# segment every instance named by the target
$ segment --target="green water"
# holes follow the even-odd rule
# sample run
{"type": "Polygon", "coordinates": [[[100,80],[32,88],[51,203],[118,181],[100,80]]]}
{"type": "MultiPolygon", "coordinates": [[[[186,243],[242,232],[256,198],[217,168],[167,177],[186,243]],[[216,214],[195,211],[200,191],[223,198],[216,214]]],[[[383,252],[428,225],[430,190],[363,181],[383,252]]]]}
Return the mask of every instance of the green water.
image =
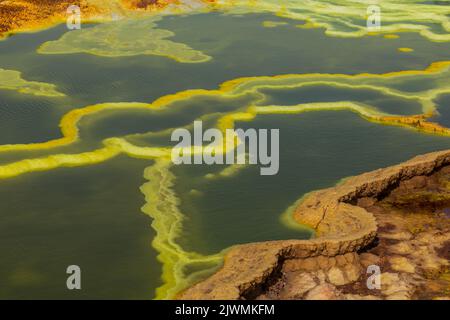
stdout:
{"type": "Polygon", "coordinates": [[[449,127],[450,125],[450,94],[445,94],[438,97],[437,102],[439,115],[432,119],[435,121],[439,123],[444,126],[449,127]]]}
{"type": "Polygon", "coordinates": [[[211,253],[236,243],[236,238],[239,237],[239,242],[250,242],[270,239],[274,240],[301,237],[298,231],[288,229],[279,222],[280,215],[303,194],[313,190],[331,186],[341,178],[359,174],[366,171],[398,163],[418,154],[446,148],[450,148],[450,138],[422,135],[410,130],[380,126],[363,120],[349,112],[325,111],[298,115],[280,115],[260,116],[250,124],[238,124],[242,128],[280,128],[280,172],[273,176],[261,176],[257,167],[250,166],[235,176],[206,182],[200,178],[204,170],[193,167],[179,167],[181,179],[179,186],[183,202],[182,208],[189,218],[184,236],[188,245],[206,252],[211,253]],[[197,189],[202,195],[189,195],[189,189],[197,189]],[[192,232],[196,241],[190,241],[192,232]]]}
{"type": "Polygon", "coordinates": [[[150,162],[118,158],[107,163],[83,168],[66,168],[54,171],[33,174],[4,181],[0,184],[2,218],[0,223],[2,262],[0,266],[1,283],[0,290],[0,297],[18,299],[43,298],[83,299],[90,298],[117,298],[121,299],[140,298],[151,298],[153,294],[150,288],[160,285],[158,277],[159,267],[155,260],[156,254],[150,245],[154,234],[150,226],[151,220],[139,212],[143,199],[138,187],[143,183],[142,172],[150,162]],[[79,265],[82,271],[83,282],[81,291],[70,291],[66,289],[66,267],[74,264],[79,265]]]}
{"type": "MultiPolygon", "coordinates": [[[[212,57],[208,62],[188,64],[157,56],[140,56],[109,58],[84,54],[58,55],[39,55],[35,50],[44,42],[60,38],[66,31],[64,25],[34,34],[20,34],[0,43],[0,68],[20,70],[24,79],[55,84],[67,97],[45,98],[0,89],[0,144],[40,142],[60,137],[59,119],[70,110],[102,102],[148,102],[167,94],[193,88],[214,89],[222,82],[240,77],[303,73],[375,73],[426,68],[431,62],[449,59],[450,43],[431,42],[414,33],[405,33],[395,40],[376,37],[349,39],[326,37],[321,29],[301,30],[292,23],[274,28],[263,28],[262,21],[279,19],[273,16],[259,14],[238,16],[211,13],[165,18],[158,23],[159,27],[175,32],[172,40],[182,42],[212,57]],[[396,48],[414,46],[414,52],[407,55],[398,52],[396,48]]],[[[146,200],[138,188],[144,183],[143,172],[153,161],[133,159],[122,155],[101,164],[31,173],[0,181],[0,251],[2,255],[0,266],[0,298],[85,298],[152,299],[161,283],[161,264],[156,257],[158,253],[151,244],[156,232],[151,227],[151,219],[140,211],[146,200]],[[82,291],[67,291],[65,267],[77,263],[82,269],[82,291]]],[[[385,126],[369,122],[348,111],[322,111],[291,115],[258,115],[254,121],[236,123],[241,128],[280,128],[280,172],[274,176],[260,176],[258,167],[249,166],[229,177],[206,179],[204,175],[224,169],[220,166],[181,166],[171,169],[177,179],[174,188],[180,200],[180,210],[185,217],[178,241],[185,249],[205,254],[214,254],[232,245],[256,241],[311,237],[310,232],[290,229],[280,222],[280,215],[306,192],[333,185],[341,178],[403,161],[417,154],[450,148],[450,139],[417,132],[407,128],[385,126]]],[[[140,135],[192,124],[195,119],[202,118],[209,127],[222,115],[233,110],[242,110],[257,98],[249,94],[238,98],[204,97],[175,103],[162,111],[134,110],[106,111],[82,119],[79,125],[81,140],[71,145],[51,150],[0,153],[0,164],[57,153],[74,153],[94,150],[101,146],[104,138],[129,135],[128,141],[141,146],[170,146],[169,134],[140,135]]],[[[291,89],[261,89],[268,96],[264,104],[290,105],[313,102],[353,101],[371,105],[384,112],[401,115],[421,113],[421,106],[415,101],[391,96],[369,89],[336,88],[327,84],[291,89]]],[[[436,87],[438,81],[414,79],[408,82],[393,83],[392,87],[409,93],[436,87]]],[[[440,122],[448,126],[450,115],[441,110],[440,122]]],[[[443,98],[439,104],[449,104],[443,98]]]]}
{"type": "Polygon", "coordinates": [[[59,55],[40,55],[35,51],[43,42],[57,39],[67,31],[63,25],[35,34],[20,34],[0,43],[0,59],[2,68],[22,71],[25,79],[54,83],[69,97],[56,99],[50,102],[45,99],[36,99],[32,102],[26,97],[20,97],[13,107],[7,108],[18,96],[8,92],[0,96],[0,106],[9,110],[10,117],[1,118],[0,135],[2,143],[22,143],[47,140],[58,136],[57,121],[39,121],[29,126],[30,119],[46,119],[50,117],[55,120],[71,109],[97,103],[128,101],[150,102],[160,96],[192,88],[214,88],[224,81],[244,76],[269,75],[316,72],[353,74],[363,72],[379,73],[411,69],[423,69],[432,62],[446,59],[450,50],[450,44],[429,42],[416,34],[404,33],[401,38],[394,41],[380,37],[369,37],[357,39],[332,38],[325,36],[321,29],[303,30],[290,25],[273,28],[263,28],[262,21],[275,19],[269,15],[230,16],[211,13],[181,17],[169,17],[159,22],[159,26],[176,33],[172,40],[182,41],[214,58],[210,62],[195,64],[183,64],[164,57],[150,56],[140,56],[117,58],[107,58],[83,54],[59,55]],[[408,55],[399,54],[396,48],[409,46],[413,42],[416,51],[408,55]]]}

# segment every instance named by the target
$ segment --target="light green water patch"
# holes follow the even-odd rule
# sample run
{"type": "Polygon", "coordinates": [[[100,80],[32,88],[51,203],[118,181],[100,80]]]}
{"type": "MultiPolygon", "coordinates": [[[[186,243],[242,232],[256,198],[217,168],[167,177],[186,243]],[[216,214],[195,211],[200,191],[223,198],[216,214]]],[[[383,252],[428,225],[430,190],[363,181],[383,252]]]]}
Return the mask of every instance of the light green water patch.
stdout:
{"type": "Polygon", "coordinates": [[[120,157],[107,163],[83,168],[66,168],[43,173],[36,173],[14,179],[0,181],[0,209],[2,216],[0,227],[2,238],[0,249],[4,263],[0,264],[0,276],[2,280],[0,295],[1,299],[28,299],[32,298],[49,299],[150,299],[154,297],[154,288],[160,285],[161,266],[156,259],[156,253],[151,246],[154,233],[150,226],[151,220],[141,213],[140,207],[145,203],[139,188],[144,181],[143,171],[151,162],[120,157]],[[69,291],[66,287],[66,267],[73,264],[81,266],[82,290],[69,291]]]}
{"type": "Polygon", "coordinates": [[[215,179],[208,179],[204,175],[226,168],[218,165],[214,168],[210,166],[188,165],[174,167],[173,171],[177,177],[176,189],[181,201],[180,209],[186,216],[183,231],[180,241],[187,250],[192,249],[202,253],[215,253],[233,244],[257,241],[284,239],[304,239],[310,237],[310,232],[306,229],[300,231],[287,228],[281,221],[281,214],[306,192],[334,185],[339,179],[403,161],[417,154],[449,148],[450,138],[422,134],[404,128],[384,126],[368,122],[349,112],[322,111],[315,113],[307,113],[296,115],[270,115],[258,116],[254,121],[246,123],[238,123],[237,127],[248,128],[280,128],[280,170],[276,176],[260,176],[258,166],[249,165],[231,176],[215,179]]]}
{"type": "Polygon", "coordinates": [[[450,12],[450,7],[440,3],[427,4],[419,0],[407,0],[385,1],[379,4],[375,2],[344,0],[325,0],[313,1],[291,0],[262,0],[258,1],[236,0],[231,3],[222,5],[225,11],[232,13],[239,13],[265,11],[273,12],[280,16],[295,20],[306,20],[311,27],[324,29],[327,35],[335,37],[352,38],[365,36],[371,32],[366,26],[370,13],[367,8],[371,5],[377,5],[382,16],[382,23],[379,32],[387,33],[401,30],[415,32],[432,41],[450,41],[450,25],[448,19],[450,12]]]}
{"type": "Polygon", "coordinates": [[[320,85],[314,86],[311,85],[295,89],[263,89],[259,91],[267,97],[261,104],[266,105],[284,105],[289,106],[303,103],[324,102],[352,101],[357,102],[376,108],[382,112],[391,114],[408,115],[422,113],[422,105],[416,99],[403,99],[399,97],[387,95],[374,90],[356,88],[352,89],[344,87],[337,87],[320,85]]]}
{"type": "Polygon", "coordinates": [[[191,48],[185,44],[172,41],[167,39],[175,35],[170,31],[156,28],[155,22],[159,20],[158,18],[148,18],[144,19],[127,19],[101,24],[90,28],[67,32],[59,40],[55,41],[46,42],[39,48],[38,52],[42,54],[61,54],[84,53],[108,57],[123,57],[141,55],[149,55],[164,56],[183,63],[198,63],[208,61],[211,57],[191,48]]]}
{"type": "Polygon", "coordinates": [[[12,90],[20,92],[20,93],[36,95],[36,96],[59,97],[65,96],[64,94],[58,91],[55,85],[53,84],[35,81],[26,80],[22,78],[21,72],[14,70],[7,70],[0,68],[0,89],[5,90],[12,90]]]}

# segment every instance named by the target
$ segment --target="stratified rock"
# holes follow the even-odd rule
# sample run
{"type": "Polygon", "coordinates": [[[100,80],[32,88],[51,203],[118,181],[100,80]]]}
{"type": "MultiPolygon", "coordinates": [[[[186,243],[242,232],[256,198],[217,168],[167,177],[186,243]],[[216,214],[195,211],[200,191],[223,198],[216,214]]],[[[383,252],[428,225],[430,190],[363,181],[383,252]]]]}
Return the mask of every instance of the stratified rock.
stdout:
{"type": "Polygon", "coordinates": [[[340,293],[336,288],[335,286],[328,284],[322,284],[315,287],[315,288],[308,292],[305,298],[307,300],[336,300],[340,299],[340,293]]]}

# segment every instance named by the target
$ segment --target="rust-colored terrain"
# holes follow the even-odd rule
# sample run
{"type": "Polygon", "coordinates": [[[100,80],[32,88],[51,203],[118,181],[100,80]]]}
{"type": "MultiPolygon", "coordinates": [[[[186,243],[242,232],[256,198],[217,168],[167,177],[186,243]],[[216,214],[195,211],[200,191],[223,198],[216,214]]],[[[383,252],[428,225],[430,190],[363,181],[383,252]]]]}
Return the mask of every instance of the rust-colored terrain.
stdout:
{"type": "MultiPolygon", "coordinates": [[[[64,22],[67,18],[67,8],[72,5],[76,5],[80,7],[83,21],[94,19],[109,20],[113,13],[120,14],[126,14],[135,11],[150,10],[160,10],[170,4],[181,4],[183,1],[173,0],[114,0],[110,1],[94,0],[0,0],[0,39],[10,33],[22,31],[29,31],[49,27],[56,24],[64,22]]],[[[209,0],[203,2],[210,2],[209,0]]]]}
{"type": "Polygon", "coordinates": [[[93,5],[88,4],[86,0],[5,0],[0,0],[0,37],[1,37],[10,32],[26,30],[32,30],[36,28],[44,28],[65,20],[67,8],[71,5],[75,5],[79,6],[85,16],[93,16],[100,13],[100,9],[93,5]]]}

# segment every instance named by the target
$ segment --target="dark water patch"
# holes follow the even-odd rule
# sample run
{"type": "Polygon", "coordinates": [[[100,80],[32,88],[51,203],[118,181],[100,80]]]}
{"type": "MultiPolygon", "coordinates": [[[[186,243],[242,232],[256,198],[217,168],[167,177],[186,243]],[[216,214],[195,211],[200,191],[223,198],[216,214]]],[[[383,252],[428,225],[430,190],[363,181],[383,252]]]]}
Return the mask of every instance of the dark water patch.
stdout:
{"type": "Polygon", "coordinates": [[[47,141],[61,136],[60,129],[58,126],[59,120],[67,109],[64,106],[63,99],[55,98],[38,97],[30,95],[22,94],[8,90],[0,90],[0,144],[5,144],[26,143],[47,141]]]}
{"type": "Polygon", "coordinates": [[[38,297],[42,299],[84,299],[88,298],[105,299],[151,299],[154,295],[154,288],[160,285],[160,266],[156,259],[156,252],[150,247],[154,233],[150,226],[151,220],[140,212],[140,208],[144,203],[144,199],[138,187],[145,181],[141,175],[145,167],[150,165],[150,161],[134,160],[120,157],[104,164],[79,168],[63,168],[48,172],[27,174],[13,179],[0,181],[0,210],[2,214],[0,225],[2,240],[0,244],[3,262],[0,266],[0,277],[2,281],[0,288],[0,297],[4,299],[26,299],[38,297]],[[66,267],[76,264],[80,266],[82,271],[82,290],[69,291],[66,287],[66,267]]]}
{"type": "Polygon", "coordinates": [[[450,128],[450,94],[442,94],[444,95],[439,96],[435,101],[439,115],[432,118],[430,120],[438,123],[442,125],[443,126],[450,128]]]}
{"type": "Polygon", "coordinates": [[[258,166],[250,166],[239,172],[234,176],[210,180],[201,178],[212,169],[205,165],[180,166],[175,169],[178,179],[177,189],[182,201],[182,210],[187,216],[184,236],[180,238],[188,248],[194,248],[203,252],[215,252],[234,244],[268,240],[308,238],[310,233],[287,229],[280,221],[280,215],[302,195],[314,190],[334,185],[339,179],[404,161],[418,154],[450,148],[450,138],[426,135],[404,128],[384,126],[367,122],[351,112],[324,111],[315,113],[305,113],[298,115],[272,115],[258,116],[254,122],[240,123],[236,127],[249,128],[280,128],[280,169],[278,175],[261,177],[258,166]],[[199,191],[192,193],[192,189],[199,191]]]}

